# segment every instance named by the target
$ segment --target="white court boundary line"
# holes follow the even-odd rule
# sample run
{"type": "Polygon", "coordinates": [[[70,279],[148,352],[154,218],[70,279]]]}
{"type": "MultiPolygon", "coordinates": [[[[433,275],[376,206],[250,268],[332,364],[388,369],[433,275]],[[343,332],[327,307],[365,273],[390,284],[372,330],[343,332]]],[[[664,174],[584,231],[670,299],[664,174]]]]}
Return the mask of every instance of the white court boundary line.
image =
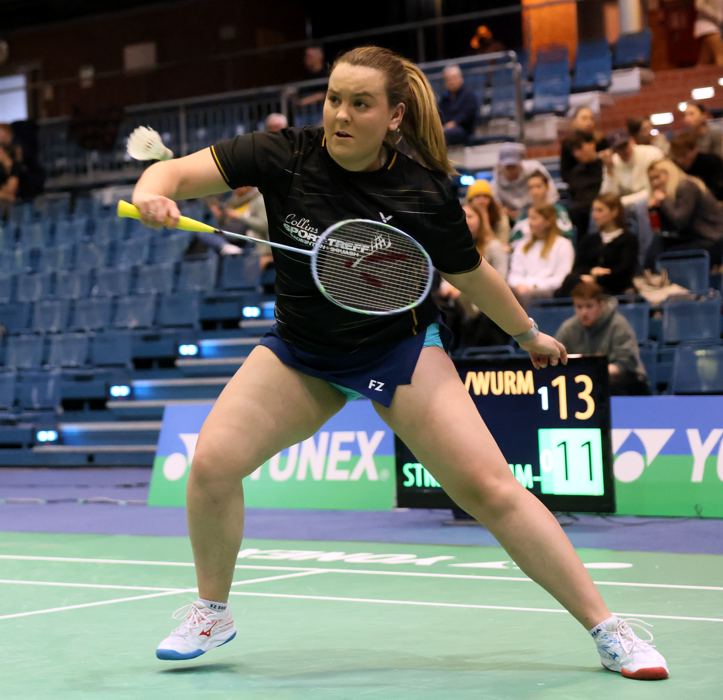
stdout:
{"type": "MultiPolygon", "coordinates": [[[[96,601],[89,603],[78,604],[12,614],[0,615],[0,620],[12,619],[56,612],[101,606],[167,596],[184,593],[195,593],[197,588],[188,588],[166,589],[160,592],[137,596],[133,596],[102,601],[96,601]]],[[[312,570],[304,570],[293,574],[244,580],[232,583],[232,586],[247,585],[253,583],[260,583],[305,576],[320,573],[312,570]]],[[[58,585],[58,582],[34,582],[38,585],[58,585]]],[[[84,584],[89,587],[94,584],[84,584]]]]}
{"type": "MultiPolygon", "coordinates": [[[[301,570],[319,573],[329,573],[415,577],[466,580],[498,581],[513,582],[534,583],[530,578],[494,575],[437,573],[433,572],[420,572],[312,567],[300,567],[273,565],[236,564],[234,569],[268,571],[286,571],[293,572],[301,570]]],[[[182,562],[71,557],[36,556],[32,555],[6,555],[0,555],[0,560],[29,561],[42,561],[66,563],[82,563],[139,566],[194,567],[193,562],[182,562]]],[[[714,586],[687,584],[667,584],[643,582],[630,582],[595,580],[595,586],[631,587],[679,590],[710,591],[723,591],[723,586],[714,586]]]]}
{"type": "MultiPolygon", "coordinates": [[[[564,609],[506,606],[501,606],[478,604],[444,603],[421,601],[329,596],[321,596],[254,592],[232,591],[231,595],[239,596],[276,598],[344,602],[365,603],[387,605],[399,605],[429,607],[467,609],[497,610],[527,612],[536,612],[558,614],[570,614],[564,609]]],[[[619,612],[614,614],[629,617],[658,619],[682,621],[694,621],[723,623],[723,618],[716,618],[681,616],[660,615],[644,613],[631,613],[619,612]]]]}

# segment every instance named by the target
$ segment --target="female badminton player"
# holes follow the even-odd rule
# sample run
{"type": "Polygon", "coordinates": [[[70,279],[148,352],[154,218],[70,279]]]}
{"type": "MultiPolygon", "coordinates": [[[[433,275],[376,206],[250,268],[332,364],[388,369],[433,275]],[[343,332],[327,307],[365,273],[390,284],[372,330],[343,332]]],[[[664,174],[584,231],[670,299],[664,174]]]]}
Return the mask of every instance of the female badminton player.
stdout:
{"type": "MultiPolygon", "coordinates": [[[[187,509],[200,597],[184,611],[182,623],[160,643],[156,653],[160,659],[189,660],[229,641],[237,634],[227,601],[243,531],[244,503],[242,479],[282,449],[309,437],[352,397],[365,396],[373,400],[375,409],[462,508],[487,527],[529,577],[549,591],[592,635],[604,667],[635,679],[662,679],[668,676],[666,661],[654,647],[637,636],[628,622],[611,614],[555,518],[538,499],[517,482],[464,387],[446,351],[434,304],[428,299],[412,310],[388,316],[365,316],[336,306],[322,295],[313,282],[308,256],[274,250],[277,279],[276,326],[252,352],[219,396],[200,433],[188,483],[187,509]]],[[[317,236],[334,222],[357,217],[387,222],[413,236],[426,249],[439,272],[525,349],[536,368],[567,362],[566,349],[553,338],[538,331],[503,280],[476,252],[463,212],[449,185],[450,167],[433,91],[419,67],[386,49],[368,46],[344,52],[333,66],[324,105],[323,127],[245,134],[176,160],[160,162],[148,168],[135,186],[133,201],[147,226],[173,226],[181,216],[175,200],[200,197],[244,185],[256,185],[265,196],[271,240],[310,250],[317,236]]]]}

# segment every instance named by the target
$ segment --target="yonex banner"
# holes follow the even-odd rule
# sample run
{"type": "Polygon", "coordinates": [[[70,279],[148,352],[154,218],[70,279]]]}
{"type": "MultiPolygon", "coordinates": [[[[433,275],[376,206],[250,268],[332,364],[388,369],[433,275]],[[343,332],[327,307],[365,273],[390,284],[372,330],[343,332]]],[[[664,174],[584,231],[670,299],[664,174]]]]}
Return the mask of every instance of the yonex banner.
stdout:
{"type": "MultiPolygon", "coordinates": [[[[246,504],[251,507],[312,508],[363,510],[390,510],[394,504],[394,435],[375,413],[369,401],[356,401],[349,403],[312,437],[277,454],[244,481],[246,504]]],[[[149,495],[149,504],[159,506],[184,506],[187,479],[201,426],[212,407],[210,403],[166,407],[157,449],[149,495]]]]}
{"type": "Polygon", "coordinates": [[[723,517],[723,396],[655,396],[651,397],[615,397],[612,401],[612,440],[617,507],[618,514],[674,516],[723,517]]]}

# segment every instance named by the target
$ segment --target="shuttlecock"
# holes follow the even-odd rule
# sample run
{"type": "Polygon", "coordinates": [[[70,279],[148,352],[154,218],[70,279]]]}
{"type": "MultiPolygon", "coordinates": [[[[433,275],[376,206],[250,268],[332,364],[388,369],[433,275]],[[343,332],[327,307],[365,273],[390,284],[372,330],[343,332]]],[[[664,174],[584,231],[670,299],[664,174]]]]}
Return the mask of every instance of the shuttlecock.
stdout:
{"type": "Polygon", "coordinates": [[[134,159],[143,161],[148,160],[165,160],[173,158],[174,154],[170,149],[165,146],[159,133],[150,127],[139,126],[129,135],[127,143],[127,154],[134,159]]]}

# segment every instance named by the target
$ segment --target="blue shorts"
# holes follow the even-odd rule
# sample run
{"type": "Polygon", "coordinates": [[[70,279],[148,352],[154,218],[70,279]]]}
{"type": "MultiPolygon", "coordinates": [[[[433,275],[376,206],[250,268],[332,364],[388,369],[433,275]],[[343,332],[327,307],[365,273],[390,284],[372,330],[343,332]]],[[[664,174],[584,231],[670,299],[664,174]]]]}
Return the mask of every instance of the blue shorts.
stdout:
{"type": "Polygon", "coordinates": [[[425,347],[435,346],[445,349],[439,324],[433,322],[424,333],[406,339],[384,350],[375,347],[370,351],[341,356],[332,356],[306,352],[290,345],[279,336],[275,325],[259,342],[274,352],[284,364],[305,374],[325,380],[337,389],[349,400],[368,398],[388,407],[391,403],[397,386],[409,384],[421,351],[425,347]]]}

